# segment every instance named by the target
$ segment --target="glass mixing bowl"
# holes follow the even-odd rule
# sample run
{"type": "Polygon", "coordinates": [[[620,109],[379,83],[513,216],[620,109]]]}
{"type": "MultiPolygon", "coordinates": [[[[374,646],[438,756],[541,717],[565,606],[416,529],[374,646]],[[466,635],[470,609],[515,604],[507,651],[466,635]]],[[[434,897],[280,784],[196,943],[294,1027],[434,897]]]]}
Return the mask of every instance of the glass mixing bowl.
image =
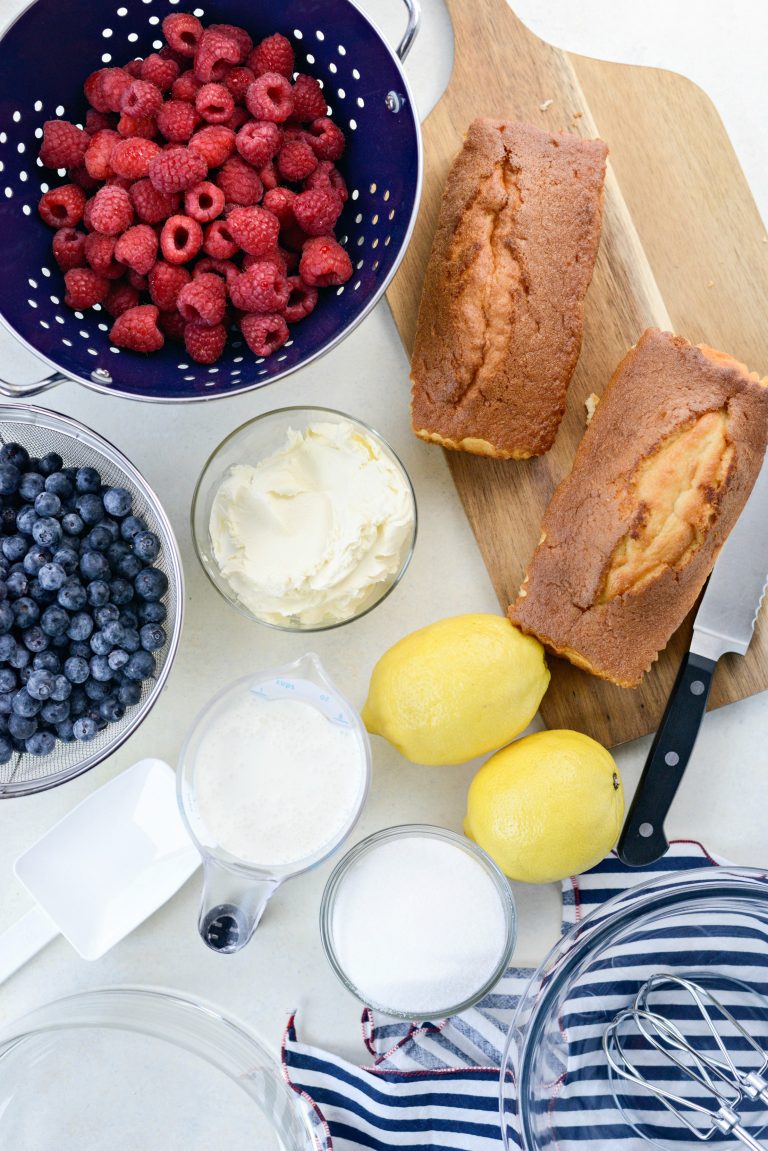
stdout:
{"type": "Polygon", "coordinates": [[[217,1011],[170,993],[147,989],[119,988],[86,993],[56,1001],[0,1030],[0,1146],[27,1151],[209,1151],[219,1147],[241,1151],[329,1151],[325,1135],[316,1115],[284,1082],[279,1065],[255,1036],[217,1011]]]}
{"type": "MultiPolygon", "coordinates": [[[[701,1132],[694,1136],[665,1106],[642,1089],[611,1079],[602,1044],[603,1033],[620,1011],[631,1006],[637,992],[651,975],[661,972],[690,976],[716,993],[767,1053],[768,1037],[768,874],[759,869],[711,867],[699,870],[674,873],[627,890],[614,897],[565,934],[532,977],[518,1007],[508,1035],[501,1072],[500,1095],[502,1132],[507,1151],[588,1148],[592,1151],[639,1151],[649,1145],[687,1151],[701,1147],[701,1132]]],[[[714,1041],[700,1029],[689,1003],[672,996],[664,1012],[686,1030],[695,1028],[703,1049],[713,1049],[714,1041]]],[[[697,1097],[674,1064],[654,1061],[648,1076],[680,1094],[697,1097]]],[[[741,1109],[743,1124],[754,1139],[768,1123],[768,1106],[746,1100],[741,1109]]],[[[725,1035],[726,1043],[747,1070],[754,1069],[751,1055],[736,1037],[725,1035]]],[[[736,1139],[715,1134],[709,1142],[712,1147],[737,1147],[736,1139]]]]}

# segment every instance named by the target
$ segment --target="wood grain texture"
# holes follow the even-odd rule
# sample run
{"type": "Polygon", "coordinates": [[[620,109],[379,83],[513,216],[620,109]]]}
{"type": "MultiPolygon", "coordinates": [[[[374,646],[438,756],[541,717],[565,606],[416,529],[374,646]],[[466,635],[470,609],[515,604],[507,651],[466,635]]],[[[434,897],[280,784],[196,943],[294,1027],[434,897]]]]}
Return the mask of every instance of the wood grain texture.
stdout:
{"type": "MultiPolygon", "coordinates": [[[[405,346],[410,355],[424,274],[446,174],[470,121],[478,115],[518,117],[541,127],[601,136],[610,147],[603,234],[593,282],[587,297],[583,350],[569,393],[566,413],[552,452],[537,460],[500,462],[453,452],[446,453],[452,474],[503,609],[514,598],[539,534],[541,516],[555,486],[568,471],[585,426],[584,400],[592,392],[601,393],[614,367],[646,326],[655,325],[723,348],[765,374],[768,370],[768,328],[763,315],[768,292],[768,245],[757,210],[720,119],[705,93],[683,78],[657,70],[611,65],[560,52],[530,34],[503,0],[446,0],[454,27],[455,65],[447,90],[424,124],[425,171],[423,200],[413,239],[387,296],[405,346]]],[[[601,681],[551,657],[552,682],[541,708],[547,726],[580,729],[609,746],[655,731],[690,634],[690,619],[680,629],[639,688],[629,691],[601,681]]],[[[768,688],[768,629],[764,613],[747,657],[726,657],[718,667],[710,705],[716,707],[768,688]]]]}

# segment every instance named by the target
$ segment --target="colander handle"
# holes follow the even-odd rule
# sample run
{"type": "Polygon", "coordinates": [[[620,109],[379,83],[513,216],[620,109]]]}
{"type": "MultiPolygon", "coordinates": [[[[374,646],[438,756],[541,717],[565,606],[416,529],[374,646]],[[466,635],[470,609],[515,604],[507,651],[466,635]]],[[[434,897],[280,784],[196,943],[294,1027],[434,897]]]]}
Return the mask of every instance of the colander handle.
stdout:
{"type": "Polygon", "coordinates": [[[404,34],[396,50],[396,53],[401,62],[404,62],[417,35],[420,27],[421,19],[421,15],[420,0],[404,0],[408,13],[408,23],[404,34]]]}
{"type": "Polygon", "coordinates": [[[68,377],[58,372],[54,372],[53,374],[40,380],[27,383],[16,383],[0,378],[0,395],[10,398],[21,399],[34,396],[51,388],[61,383],[67,382],[68,377]]]}

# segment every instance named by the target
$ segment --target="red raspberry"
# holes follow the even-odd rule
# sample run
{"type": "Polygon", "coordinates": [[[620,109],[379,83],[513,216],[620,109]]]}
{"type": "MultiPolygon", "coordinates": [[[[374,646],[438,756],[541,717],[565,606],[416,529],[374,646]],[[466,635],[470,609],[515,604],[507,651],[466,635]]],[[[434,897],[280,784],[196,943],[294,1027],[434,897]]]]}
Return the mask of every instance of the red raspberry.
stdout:
{"type": "Polygon", "coordinates": [[[190,13],[171,13],[162,20],[162,32],[170,48],[183,57],[192,58],[196,52],[203,33],[203,27],[199,20],[190,13]]]}
{"type": "Polygon", "coordinates": [[[318,159],[334,161],[338,160],[344,152],[346,141],[344,133],[332,120],[326,117],[322,117],[315,120],[308,126],[306,138],[318,159]]]}
{"type": "Polygon", "coordinates": [[[176,99],[166,101],[157,116],[157,129],[168,141],[176,143],[186,143],[192,136],[200,120],[193,103],[176,99]]]}
{"type": "Polygon", "coordinates": [[[149,177],[156,190],[168,193],[183,191],[204,180],[207,173],[207,164],[200,154],[188,148],[176,147],[159,153],[150,164],[149,177]]]}
{"type": "Polygon", "coordinates": [[[174,51],[167,43],[158,50],[157,55],[163,60],[170,60],[177,64],[180,70],[187,68],[189,65],[189,59],[174,51]]]}
{"type": "Polygon", "coordinates": [[[185,212],[200,223],[208,223],[222,213],[225,203],[224,193],[215,185],[209,181],[204,181],[185,192],[185,212]]]}
{"type": "Polygon", "coordinates": [[[88,76],[84,83],[83,89],[86,99],[93,109],[104,114],[109,113],[111,110],[104,98],[102,87],[104,77],[110,69],[102,68],[95,71],[88,76]]]}
{"type": "Polygon", "coordinates": [[[329,189],[335,191],[343,203],[347,202],[349,195],[345,181],[341,174],[331,162],[326,160],[320,160],[317,169],[308,176],[304,183],[304,190],[317,189],[329,189]]]}
{"type": "Polygon", "coordinates": [[[299,268],[302,279],[311,286],[318,287],[343,284],[352,276],[352,265],[348,254],[332,236],[324,236],[308,239],[303,248],[299,268]]]}
{"type": "Polygon", "coordinates": [[[222,324],[211,326],[196,323],[186,324],[184,331],[184,341],[186,350],[190,358],[196,362],[204,364],[210,364],[216,362],[223,353],[227,338],[226,328],[222,324]]]}
{"type": "Polygon", "coordinates": [[[272,313],[283,313],[288,302],[289,290],[283,268],[270,261],[261,261],[253,264],[233,281],[230,290],[230,297],[234,306],[245,312],[272,313]]]}
{"type": "Polygon", "coordinates": [[[164,224],[161,232],[160,241],[161,250],[166,261],[173,264],[184,264],[196,256],[203,244],[203,235],[201,225],[189,216],[179,214],[171,217],[164,224]]]}
{"type": "Polygon", "coordinates": [[[283,316],[277,315],[246,314],[242,317],[240,322],[242,333],[251,351],[258,357],[267,357],[280,348],[289,339],[289,329],[283,316]]]}
{"type": "Polygon", "coordinates": [[[126,69],[117,67],[104,69],[98,84],[98,91],[100,103],[97,107],[101,110],[103,104],[109,112],[120,112],[123,95],[132,82],[132,77],[126,69]]]}
{"type": "Polygon", "coordinates": [[[306,234],[313,236],[321,236],[332,232],[342,209],[342,202],[336,193],[330,190],[315,189],[301,192],[293,202],[293,209],[296,221],[306,234]]]}
{"type": "Polygon", "coordinates": [[[314,151],[304,139],[292,139],[285,142],[279,151],[276,162],[277,169],[280,175],[289,182],[301,182],[317,168],[318,161],[314,151]]]}
{"type": "Polygon", "coordinates": [[[117,127],[118,133],[125,138],[140,137],[147,139],[153,139],[157,134],[157,125],[155,117],[140,117],[125,113],[120,116],[117,127]]]}
{"type": "Polygon", "coordinates": [[[99,131],[107,129],[114,129],[116,122],[115,118],[111,113],[100,112],[90,107],[86,114],[85,125],[85,129],[88,134],[94,135],[99,131]]]}
{"type": "Polygon", "coordinates": [[[189,148],[203,157],[209,168],[220,167],[235,151],[236,140],[235,133],[227,127],[218,125],[213,125],[203,128],[194,134],[189,142],[189,148]]]}
{"type": "Polygon", "coordinates": [[[182,73],[172,85],[171,94],[173,100],[177,100],[185,102],[194,103],[197,92],[202,85],[195,77],[193,71],[190,70],[182,73]]]}
{"type": "Polygon", "coordinates": [[[127,282],[122,281],[112,285],[104,302],[104,307],[107,313],[114,318],[131,308],[138,306],[140,302],[140,293],[127,282]]]}
{"type": "Polygon", "coordinates": [[[248,110],[255,119],[281,123],[287,120],[294,113],[294,100],[291,85],[286,77],[276,72],[269,72],[257,77],[248,89],[246,95],[246,103],[248,110]]]}
{"type": "Polygon", "coordinates": [[[182,343],[184,342],[184,333],[187,325],[177,310],[166,312],[160,312],[158,320],[158,326],[166,338],[172,341],[182,343]]]}
{"type": "Polygon", "coordinates": [[[155,85],[144,80],[132,80],[125,90],[121,99],[120,109],[122,113],[139,118],[152,118],[156,117],[163,103],[163,97],[159,88],[155,85]]]}
{"type": "Polygon", "coordinates": [[[318,81],[314,77],[304,74],[299,74],[294,81],[292,93],[294,102],[293,119],[300,123],[309,122],[326,115],[327,105],[323,91],[318,81]]]}
{"type": "Polygon", "coordinates": [[[116,320],[109,334],[110,341],[115,345],[133,351],[147,353],[160,350],[164,344],[164,337],[157,325],[159,313],[156,305],[139,305],[123,312],[116,320]]]}
{"type": "Polygon", "coordinates": [[[263,206],[278,218],[281,228],[295,224],[295,219],[293,211],[293,204],[296,198],[296,193],[287,187],[275,187],[267,191],[263,198],[263,206]]]}
{"type": "Polygon", "coordinates": [[[110,236],[97,232],[92,232],[87,237],[85,243],[85,254],[88,265],[100,275],[110,280],[120,279],[125,274],[125,267],[117,262],[115,256],[116,240],[114,236],[110,236]]]}
{"type": "Polygon", "coordinates": [[[264,166],[277,152],[281,145],[283,134],[281,130],[274,122],[266,121],[249,121],[238,132],[236,138],[236,146],[239,153],[250,164],[257,168],[264,166]]]}
{"type": "Polygon", "coordinates": [[[240,63],[246,60],[250,53],[253,47],[253,40],[246,30],[242,27],[229,24],[212,24],[208,26],[208,30],[217,32],[229,37],[237,44],[240,56],[240,63]]]}
{"type": "Polygon", "coordinates": [[[154,85],[163,93],[167,93],[179,75],[180,69],[178,63],[172,59],[165,58],[157,53],[151,53],[142,61],[140,69],[140,79],[154,85]]]}
{"type": "Polygon", "coordinates": [[[234,99],[231,92],[222,84],[211,83],[202,85],[197,94],[195,102],[195,109],[202,119],[211,124],[220,124],[230,119],[234,111],[234,99]]]}
{"type": "Polygon", "coordinates": [[[240,50],[236,41],[218,31],[206,29],[201,36],[194,61],[194,71],[196,78],[203,83],[218,82],[224,79],[231,66],[241,64],[240,50]]]}
{"type": "Polygon", "coordinates": [[[139,58],[134,58],[123,65],[123,70],[130,75],[131,79],[140,79],[143,61],[139,58]]]}
{"type": "Polygon", "coordinates": [[[148,278],[138,273],[131,269],[128,269],[127,276],[127,282],[139,292],[144,293],[148,292],[148,278]]]}
{"type": "Polygon", "coordinates": [[[300,276],[292,276],[287,279],[289,293],[288,302],[284,312],[287,323],[294,323],[304,318],[314,310],[318,297],[317,289],[305,283],[300,276]]]}
{"type": "Polygon", "coordinates": [[[103,187],[96,193],[90,215],[91,221],[95,230],[108,235],[116,235],[121,233],[129,227],[133,221],[133,206],[129,193],[122,188],[108,185],[103,187]]]}
{"type": "Polygon", "coordinates": [[[255,207],[238,207],[231,212],[227,219],[229,230],[233,238],[244,251],[256,255],[264,254],[277,245],[279,230],[279,222],[271,212],[255,207]]]}
{"type": "Polygon", "coordinates": [[[153,224],[161,223],[178,209],[180,202],[180,195],[160,192],[154,186],[149,179],[142,179],[133,184],[129,193],[137,216],[142,222],[153,224]]]}
{"type": "Polygon", "coordinates": [[[147,275],[156,262],[158,247],[158,238],[153,228],[146,224],[139,224],[130,228],[119,237],[115,249],[115,259],[135,271],[140,275],[147,275]]]}
{"type": "Polygon", "coordinates": [[[83,166],[69,170],[69,174],[71,181],[87,192],[96,190],[100,186],[100,182],[91,177],[86,168],[83,166]]]}
{"type": "Polygon", "coordinates": [[[201,323],[211,326],[221,323],[225,314],[227,299],[227,291],[225,282],[221,277],[212,273],[202,273],[183,287],[178,296],[177,307],[183,318],[189,323],[201,323]]]}
{"type": "Polygon", "coordinates": [[[234,67],[227,75],[224,82],[228,90],[232,95],[235,103],[242,105],[245,101],[247,90],[250,85],[256,78],[255,74],[247,67],[234,67]]]}
{"type": "Polygon", "coordinates": [[[217,219],[207,226],[205,233],[205,238],[203,250],[207,255],[217,259],[228,260],[239,251],[239,246],[232,236],[227,221],[217,219]]]}
{"type": "Polygon", "coordinates": [[[272,190],[278,187],[280,182],[274,163],[270,160],[266,165],[259,170],[259,177],[265,190],[272,190]]]}
{"type": "Polygon", "coordinates": [[[215,181],[224,194],[227,203],[245,206],[256,204],[261,198],[263,187],[258,174],[238,155],[233,156],[224,163],[217,175],[215,181]]]}
{"type": "Polygon", "coordinates": [[[86,195],[82,188],[74,184],[66,184],[57,188],[51,189],[42,196],[38,204],[38,212],[45,223],[54,228],[72,228],[82,219],[86,201],[86,195]]]}
{"type": "Polygon", "coordinates": [[[115,173],[111,165],[111,156],[116,145],[122,138],[116,131],[109,129],[104,129],[93,135],[84,157],[84,164],[89,176],[98,181],[105,181],[115,173]]]}
{"type": "Polygon", "coordinates": [[[307,234],[295,223],[285,225],[281,230],[281,244],[294,255],[301,252],[305,243],[309,238],[307,234]]]}
{"type": "Polygon", "coordinates": [[[85,265],[85,246],[86,234],[71,227],[62,227],[54,235],[52,245],[53,256],[62,272],[85,265]]]}
{"type": "Polygon", "coordinates": [[[84,208],[82,222],[83,226],[88,233],[93,232],[94,228],[91,216],[95,200],[95,196],[86,200],[86,203],[84,208]]]}
{"type": "Polygon", "coordinates": [[[39,153],[39,157],[45,166],[53,169],[78,167],[82,165],[85,153],[90,143],[90,138],[86,132],[69,122],[61,120],[49,120],[43,124],[43,141],[39,153]]]}
{"type": "Polygon", "coordinates": [[[156,142],[139,137],[127,139],[122,139],[115,145],[110,157],[110,163],[115,174],[135,181],[147,177],[151,160],[161,151],[160,147],[156,142]]]}
{"type": "Polygon", "coordinates": [[[294,50],[289,40],[281,34],[277,33],[262,40],[253,50],[248,59],[248,67],[252,69],[256,75],[260,75],[271,72],[281,74],[290,79],[294,69],[294,50]]]}
{"type": "Polygon", "coordinates": [[[109,281],[89,268],[77,267],[66,272],[64,276],[66,291],[63,302],[69,307],[78,310],[90,308],[97,303],[102,303],[106,298],[109,288],[109,281]]]}
{"type": "Polygon", "coordinates": [[[226,121],[225,126],[229,128],[236,134],[244,124],[250,121],[250,115],[246,108],[238,105],[234,109],[232,116],[226,121]]]}
{"type": "Polygon", "coordinates": [[[235,263],[229,260],[218,259],[211,257],[203,257],[197,261],[193,270],[193,278],[197,278],[200,274],[209,273],[216,274],[223,278],[226,284],[228,289],[236,278],[240,275],[240,270],[235,263]]]}
{"type": "Polygon", "coordinates": [[[162,311],[172,311],[176,309],[178,296],[183,287],[190,282],[191,276],[189,270],[183,267],[158,260],[150,271],[148,277],[148,285],[149,293],[153,303],[162,311]]]}

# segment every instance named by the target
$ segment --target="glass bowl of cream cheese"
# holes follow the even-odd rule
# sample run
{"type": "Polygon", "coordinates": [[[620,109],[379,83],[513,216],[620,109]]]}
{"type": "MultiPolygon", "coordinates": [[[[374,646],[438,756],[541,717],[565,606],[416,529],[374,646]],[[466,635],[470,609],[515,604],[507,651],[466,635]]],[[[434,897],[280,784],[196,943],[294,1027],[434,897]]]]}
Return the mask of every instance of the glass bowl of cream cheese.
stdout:
{"type": "Polygon", "coordinates": [[[192,503],[192,533],[198,557],[211,582],[232,606],[256,621],[281,630],[314,632],[336,627],[361,617],[383,600],[401,580],[411,559],[417,531],[417,512],[414,491],[406,470],[387,442],[373,428],[339,411],[320,407],[285,407],[258,416],[231,433],[214,451],[200,475],[192,503]]]}

